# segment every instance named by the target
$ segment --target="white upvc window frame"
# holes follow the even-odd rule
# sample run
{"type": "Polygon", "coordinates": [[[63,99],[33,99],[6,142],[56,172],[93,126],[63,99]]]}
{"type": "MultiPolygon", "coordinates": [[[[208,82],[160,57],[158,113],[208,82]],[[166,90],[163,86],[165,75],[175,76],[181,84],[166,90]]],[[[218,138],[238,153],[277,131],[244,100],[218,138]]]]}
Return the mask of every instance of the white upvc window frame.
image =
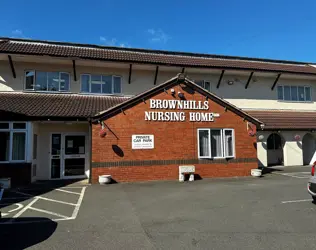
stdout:
{"type": "Polygon", "coordinates": [[[312,87],[307,85],[301,85],[303,86],[297,85],[284,85],[282,84],[277,86],[277,100],[281,102],[285,102],[304,103],[309,103],[313,102],[312,91],[312,87]],[[290,100],[285,100],[284,95],[284,87],[289,87],[290,89],[290,100]],[[291,87],[296,87],[297,89],[297,94],[298,100],[292,100],[292,94],[291,87]],[[304,100],[299,100],[299,94],[298,89],[299,87],[303,87],[304,89],[304,100]],[[306,88],[309,88],[310,90],[310,100],[306,100],[306,88]],[[283,99],[279,99],[279,87],[282,87],[282,95],[283,99]]]}
{"type": "Polygon", "coordinates": [[[71,75],[69,72],[57,71],[45,71],[39,70],[29,69],[24,71],[24,90],[26,91],[50,93],[56,93],[60,92],[65,93],[70,92],[71,86],[71,75]],[[58,73],[59,75],[59,89],[55,91],[53,90],[48,90],[48,79],[47,74],[50,73],[58,73]],[[36,76],[37,72],[45,72],[46,74],[46,84],[47,90],[37,90],[35,89],[36,81],[36,76]],[[69,86],[68,90],[61,90],[60,87],[61,74],[67,74],[69,77],[69,86]],[[26,72],[30,72],[28,71],[33,71],[34,73],[33,88],[26,88],[26,72]]]}
{"type": "Polygon", "coordinates": [[[122,76],[118,75],[110,75],[98,74],[84,73],[80,75],[80,93],[86,94],[99,95],[120,95],[123,93],[122,88],[122,76]],[[111,77],[112,81],[111,82],[111,93],[103,93],[102,90],[102,84],[104,83],[100,83],[101,87],[101,92],[99,93],[91,92],[91,79],[93,75],[96,76],[101,76],[101,82],[103,82],[102,77],[111,77]],[[86,92],[82,90],[82,84],[83,84],[82,80],[82,76],[89,76],[89,92],[86,92]],[[120,92],[114,93],[114,79],[115,77],[120,78],[120,92]]]}
{"type": "Polygon", "coordinates": [[[7,129],[1,129],[0,127],[0,132],[8,132],[9,134],[9,160],[7,161],[0,161],[0,165],[2,163],[16,163],[27,162],[28,135],[28,123],[23,121],[16,121],[12,122],[6,121],[1,121],[0,123],[9,123],[9,128],[7,129]],[[25,142],[24,159],[22,160],[12,160],[13,138],[13,134],[16,133],[24,133],[25,135],[25,142]],[[15,123],[24,123],[25,125],[25,129],[13,129],[13,124],[15,123]]]}
{"type": "Polygon", "coordinates": [[[198,158],[201,159],[220,159],[235,158],[235,133],[234,129],[230,128],[198,128],[197,131],[198,152],[198,158]],[[221,136],[221,152],[222,156],[217,156],[213,157],[212,155],[211,140],[211,131],[213,130],[220,130],[221,136]],[[209,152],[209,156],[200,156],[200,143],[199,132],[202,131],[208,131],[209,139],[208,137],[209,152]],[[228,155],[225,148],[225,131],[232,131],[232,150],[233,154],[232,155],[228,155]]]}

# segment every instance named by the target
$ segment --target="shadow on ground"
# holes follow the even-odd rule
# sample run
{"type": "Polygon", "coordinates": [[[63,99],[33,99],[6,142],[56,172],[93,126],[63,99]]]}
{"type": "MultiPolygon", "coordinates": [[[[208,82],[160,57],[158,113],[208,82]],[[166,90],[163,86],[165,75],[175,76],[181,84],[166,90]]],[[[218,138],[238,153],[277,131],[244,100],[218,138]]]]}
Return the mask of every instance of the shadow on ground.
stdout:
{"type": "Polygon", "coordinates": [[[2,224],[1,223],[5,223],[8,220],[4,219],[0,219],[0,244],[0,249],[24,249],[35,245],[48,239],[55,231],[57,227],[57,223],[49,219],[41,217],[32,217],[28,218],[19,218],[14,221],[14,223],[2,224]]]}
{"type": "Polygon", "coordinates": [[[55,189],[69,186],[70,185],[79,182],[83,180],[77,179],[75,180],[62,180],[38,181],[27,186],[16,188],[9,189],[4,191],[2,199],[0,202],[0,209],[4,207],[9,206],[15,203],[19,203],[30,199],[34,196],[39,196],[54,190],[55,189]],[[28,196],[20,193],[18,192],[22,192],[28,194],[28,196]]]}

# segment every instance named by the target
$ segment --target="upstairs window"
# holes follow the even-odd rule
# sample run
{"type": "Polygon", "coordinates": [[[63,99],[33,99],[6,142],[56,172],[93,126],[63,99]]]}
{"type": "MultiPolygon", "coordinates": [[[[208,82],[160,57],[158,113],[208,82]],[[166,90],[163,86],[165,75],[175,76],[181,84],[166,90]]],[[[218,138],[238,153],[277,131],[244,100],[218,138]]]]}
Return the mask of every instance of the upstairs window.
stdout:
{"type": "Polygon", "coordinates": [[[311,102],[311,87],[307,86],[289,86],[281,85],[283,86],[278,86],[277,91],[278,96],[278,100],[284,101],[301,102],[311,102]]]}
{"type": "Polygon", "coordinates": [[[86,93],[107,94],[121,94],[121,78],[120,76],[108,75],[96,75],[85,74],[81,75],[81,92],[86,93]]]}
{"type": "Polygon", "coordinates": [[[234,143],[234,129],[208,129],[202,128],[204,129],[198,129],[198,158],[233,158],[235,154],[234,143]]]}
{"type": "Polygon", "coordinates": [[[195,81],[195,83],[206,90],[210,92],[211,90],[211,85],[209,81],[199,80],[200,81],[195,81]]]}
{"type": "Polygon", "coordinates": [[[61,72],[47,72],[41,71],[27,70],[29,71],[25,71],[25,90],[42,91],[49,91],[58,92],[69,91],[70,80],[70,76],[69,73],[61,72]]]}

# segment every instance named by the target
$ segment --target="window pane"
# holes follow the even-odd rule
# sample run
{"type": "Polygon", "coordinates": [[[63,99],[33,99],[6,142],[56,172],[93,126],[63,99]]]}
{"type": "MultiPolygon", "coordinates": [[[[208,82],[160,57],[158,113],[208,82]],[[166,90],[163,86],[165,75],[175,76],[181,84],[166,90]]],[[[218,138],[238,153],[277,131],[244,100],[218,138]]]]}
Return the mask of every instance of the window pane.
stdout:
{"type": "Polygon", "coordinates": [[[297,86],[291,86],[291,100],[293,101],[297,101],[298,99],[297,90],[297,86]]]}
{"type": "Polygon", "coordinates": [[[25,158],[25,150],[26,134],[23,132],[15,132],[13,133],[12,150],[12,160],[24,160],[25,158]]]}
{"type": "Polygon", "coordinates": [[[89,87],[90,79],[90,75],[82,75],[81,78],[81,92],[90,92],[89,87]]]}
{"type": "Polygon", "coordinates": [[[112,76],[102,76],[103,85],[102,86],[102,93],[108,93],[108,94],[112,93],[112,76]]]}
{"type": "Polygon", "coordinates": [[[219,130],[211,130],[211,156],[214,157],[221,157],[223,156],[222,151],[222,146],[221,131],[219,130]]]}
{"type": "Polygon", "coordinates": [[[199,130],[199,156],[201,157],[206,156],[210,156],[209,154],[210,150],[209,145],[209,130],[199,130]]]}
{"type": "Polygon", "coordinates": [[[34,88],[34,84],[35,72],[33,71],[26,71],[25,74],[25,89],[32,89],[34,88]]]}
{"type": "Polygon", "coordinates": [[[284,91],[284,100],[288,100],[287,101],[291,100],[290,91],[290,87],[289,86],[285,86],[283,87],[284,91]]]}
{"type": "Polygon", "coordinates": [[[59,73],[57,72],[49,72],[47,73],[48,83],[48,90],[51,91],[59,91],[59,73]]]}
{"type": "Polygon", "coordinates": [[[121,77],[116,76],[112,77],[114,78],[114,93],[120,93],[122,92],[121,87],[121,77]]]}
{"type": "Polygon", "coordinates": [[[47,72],[36,72],[36,76],[35,89],[36,90],[46,91],[47,89],[47,72]]]}
{"type": "Polygon", "coordinates": [[[204,82],[205,88],[207,91],[210,91],[210,82],[204,82]]]}
{"type": "Polygon", "coordinates": [[[101,93],[101,86],[102,82],[101,79],[101,75],[91,75],[91,93],[101,93]]]}
{"type": "Polygon", "coordinates": [[[304,101],[305,100],[304,93],[304,87],[298,87],[298,100],[300,101],[304,101]]]}
{"type": "Polygon", "coordinates": [[[26,129],[26,123],[13,123],[13,129],[26,129]]]}
{"type": "Polygon", "coordinates": [[[283,98],[283,86],[278,86],[277,88],[278,100],[283,100],[284,96],[283,98]]]}
{"type": "Polygon", "coordinates": [[[0,123],[0,129],[9,129],[9,123],[0,123]]]}
{"type": "Polygon", "coordinates": [[[0,162],[3,161],[9,161],[9,156],[10,138],[10,133],[8,132],[0,132],[0,149],[1,147],[0,154],[0,162]]]}
{"type": "Polygon", "coordinates": [[[224,156],[233,156],[233,131],[231,130],[225,130],[224,135],[224,139],[225,153],[226,155],[224,156]]]}
{"type": "Polygon", "coordinates": [[[69,87],[70,77],[68,73],[60,73],[60,91],[69,91],[69,87]]]}
{"type": "Polygon", "coordinates": [[[305,87],[305,100],[307,101],[311,101],[311,91],[310,87],[305,87]]]}

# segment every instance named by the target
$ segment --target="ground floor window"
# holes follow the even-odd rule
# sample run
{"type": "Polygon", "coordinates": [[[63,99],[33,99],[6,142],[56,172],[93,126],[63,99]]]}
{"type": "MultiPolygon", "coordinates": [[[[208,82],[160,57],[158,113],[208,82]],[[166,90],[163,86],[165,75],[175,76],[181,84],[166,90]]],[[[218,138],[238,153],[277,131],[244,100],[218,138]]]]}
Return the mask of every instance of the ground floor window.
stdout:
{"type": "Polygon", "coordinates": [[[27,137],[26,123],[22,122],[1,122],[0,125],[0,162],[22,161],[26,161],[26,135],[27,137]]]}
{"type": "Polygon", "coordinates": [[[198,130],[198,158],[227,158],[234,157],[235,153],[234,146],[234,129],[212,129],[202,128],[198,130]]]}

